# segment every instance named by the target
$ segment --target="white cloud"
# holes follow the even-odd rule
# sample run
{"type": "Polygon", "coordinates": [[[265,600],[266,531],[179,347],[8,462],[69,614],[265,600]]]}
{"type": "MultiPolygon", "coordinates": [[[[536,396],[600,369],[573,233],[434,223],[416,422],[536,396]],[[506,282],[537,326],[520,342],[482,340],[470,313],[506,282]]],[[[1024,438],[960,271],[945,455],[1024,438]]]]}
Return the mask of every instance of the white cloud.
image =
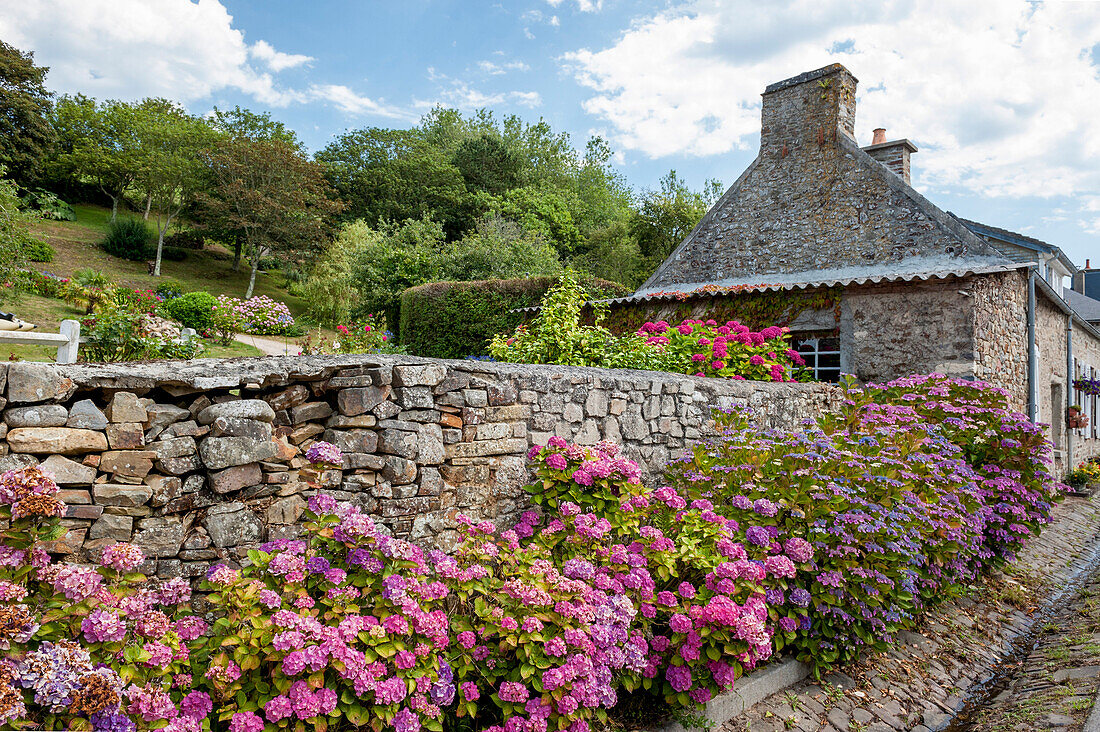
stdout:
{"type": "Polygon", "coordinates": [[[278,51],[266,41],[260,40],[250,47],[249,52],[252,57],[265,63],[272,71],[277,72],[307,64],[313,61],[313,57],[307,55],[283,53],[278,51]]]}
{"type": "Polygon", "coordinates": [[[162,96],[185,102],[203,98],[223,89],[236,89],[272,106],[282,106],[301,99],[300,94],[280,88],[270,73],[258,71],[249,64],[249,48],[225,7],[217,0],[164,0],[154,3],[143,0],[34,0],[6,4],[0,12],[0,35],[15,46],[34,49],[37,61],[50,67],[47,84],[60,92],[81,92],[97,97],[138,98],[146,96],[162,96]]]}
{"type": "MultiPolygon", "coordinates": [[[[597,12],[602,10],[603,0],[575,0],[578,10],[582,12],[597,12]]],[[[546,0],[549,5],[556,8],[562,4],[564,0],[546,0]]]]}
{"type": "Polygon", "coordinates": [[[886,2],[869,8],[842,0],[789,0],[783,8],[771,3],[734,3],[698,0],[635,21],[612,45],[601,50],[581,49],[562,59],[579,83],[593,91],[583,108],[611,128],[616,145],[654,157],[685,154],[705,156],[754,147],[759,129],[760,94],[767,84],[839,60],[859,78],[857,137],[868,145],[873,127],[886,126],[889,137],[909,137],[922,149],[914,159],[914,179],[924,187],[967,190],[993,196],[1051,196],[1100,191],[1100,69],[1093,65],[1100,39],[1100,10],[1091,3],[1034,4],[1020,0],[886,2]]]}
{"type": "Polygon", "coordinates": [[[280,107],[317,100],[326,102],[349,114],[411,119],[410,113],[361,95],[343,85],[316,83],[304,90],[281,86],[273,74],[310,63],[310,56],[280,52],[262,39],[250,46],[220,0],[28,0],[0,5],[0,37],[19,48],[34,50],[36,62],[51,67],[46,81],[50,89],[64,93],[81,93],[100,98],[136,99],[159,95],[187,104],[225,90],[241,92],[270,107],[280,107]],[[249,60],[262,64],[267,70],[258,69],[249,60]]]}
{"type": "Polygon", "coordinates": [[[326,101],[347,114],[355,116],[370,115],[399,119],[410,120],[417,118],[412,113],[397,107],[392,107],[379,100],[375,100],[357,93],[345,85],[331,84],[314,85],[309,88],[308,98],[326,101]]]}
{"type": "Polygon", "coordinates": [[[437,105],[456,108],[462,110],[476,110],[510,103],[516,105],[531,108],[539,107],[542,102],[541,95],[535,91],[524,91],[518,90],[498,92],[483,92],[467,82],[438,72],[434,68],[428,67],[428,78],[439,85],[440,89],[435,100],[418,100],[413,106],[420,109],[428,109],[437,105]]]}
{"type": "Polygon", "coordinates": [[[481,70],[490,75],[501,75],[513,71],[525,72],[530,70],[530,66],[522,61],[518,61],[499,63],[485,60],[478,63],[478,66],[481,70]]]}

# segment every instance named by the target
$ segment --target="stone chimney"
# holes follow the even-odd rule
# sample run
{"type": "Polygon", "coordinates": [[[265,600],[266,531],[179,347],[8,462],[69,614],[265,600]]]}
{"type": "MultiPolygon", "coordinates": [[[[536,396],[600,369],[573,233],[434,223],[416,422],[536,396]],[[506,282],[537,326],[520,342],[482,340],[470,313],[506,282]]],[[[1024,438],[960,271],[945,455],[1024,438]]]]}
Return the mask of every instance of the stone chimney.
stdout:
{"type": "Polygon", "coordinates": [[[857,80],[842,64],[832,64],[767,86],[762,96],[761,155],[785,158],[791,155],[802,155],[826,148],[835,148],[837,133],[843,134],[854,140],[855,98],[857,80]]]}
{"type": "Polygon", "coordinates": [[[873,135],[872,144],[862,149],[893,172],[904,181],[907,185],[911,184],[910,165],[910,156],[918,150],[907,138],[893,141],[886,141],[886,128],[875,128],[873,135]]]}

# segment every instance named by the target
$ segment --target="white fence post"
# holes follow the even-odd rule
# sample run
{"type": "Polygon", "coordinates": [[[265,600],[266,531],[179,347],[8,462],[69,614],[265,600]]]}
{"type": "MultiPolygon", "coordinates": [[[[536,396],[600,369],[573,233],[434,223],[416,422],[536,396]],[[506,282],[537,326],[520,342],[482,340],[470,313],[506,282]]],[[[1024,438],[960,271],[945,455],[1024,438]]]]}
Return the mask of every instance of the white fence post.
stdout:
{"type": "Polygon", "coordinates": [[[62,321],[59,328],[60,334],[68,338],[67,342],[60,345],[57,352],[56,364],[71,364],[77,362],[78,351],[80,339],[80,323],[75,320],[68,319],[62,321]]]}

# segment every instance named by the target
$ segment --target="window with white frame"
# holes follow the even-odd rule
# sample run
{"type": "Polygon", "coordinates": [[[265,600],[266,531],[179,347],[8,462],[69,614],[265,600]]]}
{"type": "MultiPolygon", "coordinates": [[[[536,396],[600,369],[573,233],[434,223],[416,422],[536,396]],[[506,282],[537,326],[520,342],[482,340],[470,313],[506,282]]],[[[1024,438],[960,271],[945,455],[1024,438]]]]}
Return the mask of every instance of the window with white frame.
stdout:
{"type": "Polygon", "coordinates": [[[815,380],[831,382],[838,382],[840,377],[840,359],[839,336],[830,332],[825,333],[798,333],[792,334],[792,348],[805,360],[807,368],[815,380]]]}

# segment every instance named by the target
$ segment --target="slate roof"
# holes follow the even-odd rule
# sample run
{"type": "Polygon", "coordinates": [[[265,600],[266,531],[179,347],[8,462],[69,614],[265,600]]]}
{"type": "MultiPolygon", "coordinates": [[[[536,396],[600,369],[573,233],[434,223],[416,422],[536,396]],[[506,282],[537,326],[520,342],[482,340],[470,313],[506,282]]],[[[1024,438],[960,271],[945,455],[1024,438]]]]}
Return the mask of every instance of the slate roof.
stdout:
{"type": "MultiPolygon", "coordinates": [[[[696,297],[710,297],[743,292],[759,292],[898,282],[925,281],[936,279],[959,278],[971,275],[1011,271],[1021,267],[1015,263],[1000,263],[992,264],[985,260],[966,261],[951,257],[923,258],[899,262],[889,269],[879,266],[854,267],[832,270],[818,270],[792,274],[759,275],[751,278],[733,279],[642,289],[632,295],[601,301],[612,305],[643,301],[652,302],[680,300],[696,297]]],[[[528,312],[538,310],[537,306],[523,309],[528,312]]]]}
{"type": "MultiPolygon", "coordinates": [[[[965,227],[979,236],[1016,246],[1032,252],[1040,252],[1053,255],[1072,273],[1076,273],[1078,269],[1059,247],[1038,239],[997,227],[966,219],[949,212],[952,216],[962,223],[965,227]]],[[[1028,256],[1012,258],[1024,261],[1028,256]]],[[[1013,255],[1001,249],[1000,251],[1008,256],[1013,255]]]]}
{"type": "Polygon", "coordinates": [[[1064,291],[1066,301],[1078,314],[1083,319],[1091,323],[1100,323],[1100,301],[1087,296],[1082,293],[1072,290],[1064,291]]]}

